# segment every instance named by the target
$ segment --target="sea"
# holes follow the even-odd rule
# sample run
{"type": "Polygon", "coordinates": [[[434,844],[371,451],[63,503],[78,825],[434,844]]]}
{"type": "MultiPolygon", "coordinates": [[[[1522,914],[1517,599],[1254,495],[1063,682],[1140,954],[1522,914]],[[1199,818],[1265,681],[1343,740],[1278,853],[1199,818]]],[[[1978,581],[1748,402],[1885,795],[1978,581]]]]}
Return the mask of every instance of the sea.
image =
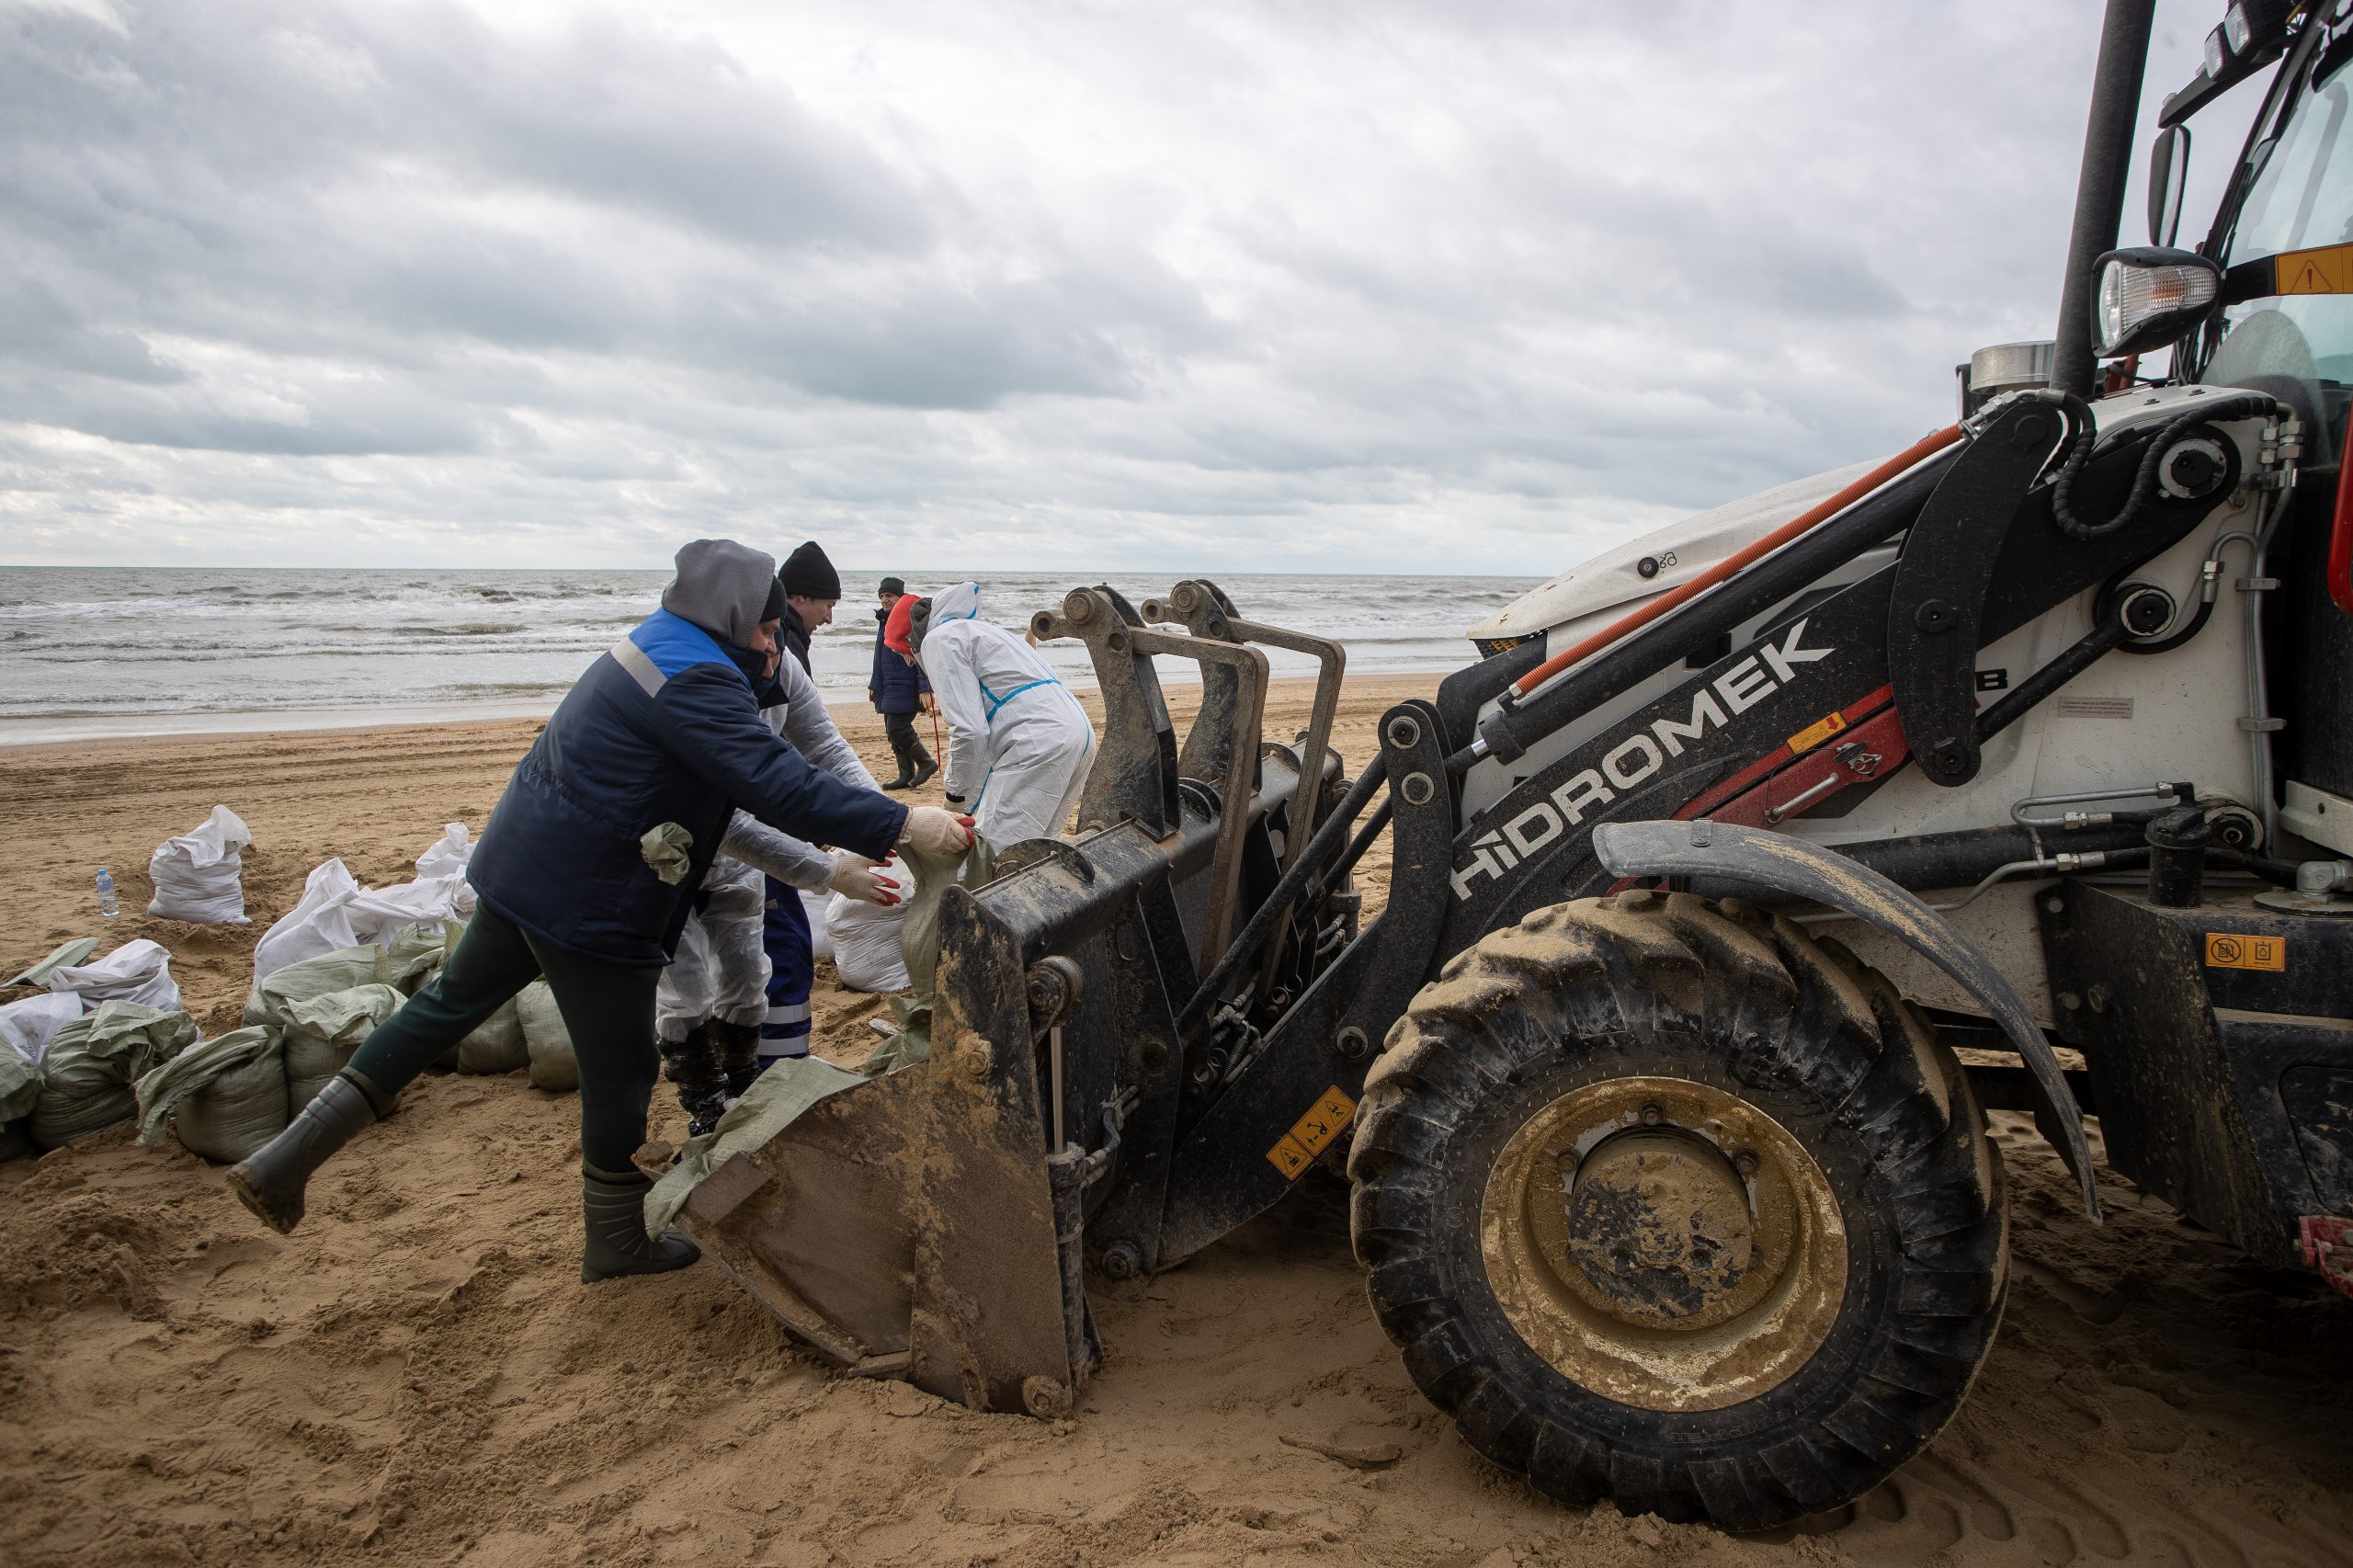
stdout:
{"type": "MultiPolygon", "coordinates": [[[[592,661],[654,608],[666,571],[0,568],[0,744],[108,736],[439,722],[466,718],[545,715],[592,661]]],[[[1242,575],[1216,579],[1245,618],[1343,642],[1352,674],[1428,674],[1435,680],[1475,657],[1464,631],[1540,583],[1538,578],[1242,575]]],[[[882,572],[844,572],[851,595],[813,641],[813,664],[829,705],[862,705],[875,631],[871,585],[882,572]]],[[[1105,581],[1084,574],[899,572],[915,592],[976,580],[985,617],[1017,630],[1074,586],[1105,581]]],[[[1072,686],[1094,684],[1081,644],[1046,643],[1039,651],[1072,686]]],[[[1108,580],[1132,602],[1170,591],[1170,579],[1108,580]]],[[[1275,676],[1313,675],[1311,657],[1267,649],[1275,676]]],[[[1163,658],[1165,681],[1198,680],[1195,665],[1163,658]]]]}

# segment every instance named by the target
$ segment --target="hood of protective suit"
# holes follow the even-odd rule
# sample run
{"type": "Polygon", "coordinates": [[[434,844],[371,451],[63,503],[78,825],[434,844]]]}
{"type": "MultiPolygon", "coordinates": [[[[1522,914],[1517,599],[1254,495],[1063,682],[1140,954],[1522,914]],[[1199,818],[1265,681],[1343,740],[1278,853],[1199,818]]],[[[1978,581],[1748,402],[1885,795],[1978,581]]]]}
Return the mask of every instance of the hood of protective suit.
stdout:
{"type": "Polygon", "coordinates": [[[937,625],[954,620],[977,618],[980,592],[975,583],[964,582],[945,589],[932,597],[928,623],[937,625]]]}
{"type": "Polygon", "coordinates": [[[775,582],[776,563],[771,556],[730,540],[698,540],[681,548],[675,556],[676,578],[664,591],[660,607],[704,630],[722,643],[746,649],[761,621],[775,582]]]}

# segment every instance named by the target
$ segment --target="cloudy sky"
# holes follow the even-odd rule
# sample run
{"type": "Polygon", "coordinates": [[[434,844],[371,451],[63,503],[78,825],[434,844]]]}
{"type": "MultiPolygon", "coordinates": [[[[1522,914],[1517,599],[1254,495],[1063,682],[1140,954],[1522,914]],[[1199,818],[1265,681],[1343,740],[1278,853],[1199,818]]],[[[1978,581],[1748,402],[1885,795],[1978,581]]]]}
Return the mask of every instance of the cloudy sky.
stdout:
{"type": "MultiPolygon", "coordinates": [[[[442,0],[0,0],[0,561],[27,563],[659,566],[690,535],[823,539],[846,563],[1061,569],[1549,573],[1636,530],[1793,476],[1889,452],[1952,416],[1952,364],[1981,344],[2050,335],[2099,18],[2094,0],[1785,0],[1781,5],[1484,0],[1135,4],[939,0],[608,6],[442,0]]],[[[2144,113],[2189,74],[2222,0],[2163,4],[2144,113]]],[[[2201,117],[2191,208],[2202,219],[2246,118],[2237,102],[2201,117]]]]}

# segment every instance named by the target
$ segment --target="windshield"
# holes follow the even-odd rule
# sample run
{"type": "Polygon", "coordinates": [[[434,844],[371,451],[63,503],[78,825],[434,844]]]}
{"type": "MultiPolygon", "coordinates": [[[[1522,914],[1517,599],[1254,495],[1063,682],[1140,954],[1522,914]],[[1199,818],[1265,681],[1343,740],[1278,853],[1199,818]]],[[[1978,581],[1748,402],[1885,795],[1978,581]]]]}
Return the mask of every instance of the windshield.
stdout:
{"type": "MultiPolygon", "coordinates": [[[[2323,52],[2311,76],[2292,90],[2278,130],[2252,149],[2238,211],[2222,257],[2224,267],[2284,254],[2353,244],[2353,72],[2340,69],[2345,54],[2332,50],[2323,52]]],[[[2282,265],[2278,294],[2234,303],[2222,315],[2219,340],[2200,379],[2210,383],[2259,386],[2267,380],[2288,378],[2302,383],[2331,428],[2340,428],[2353,379],[2353,271],[2331,261],[2317,267],[2282,265]]]]}

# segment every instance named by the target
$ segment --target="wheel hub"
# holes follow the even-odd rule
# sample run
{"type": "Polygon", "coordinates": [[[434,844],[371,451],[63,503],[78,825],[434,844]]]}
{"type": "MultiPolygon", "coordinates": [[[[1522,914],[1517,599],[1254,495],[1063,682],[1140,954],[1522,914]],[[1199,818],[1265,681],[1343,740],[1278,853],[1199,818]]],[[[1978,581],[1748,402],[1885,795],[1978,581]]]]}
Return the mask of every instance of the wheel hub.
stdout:
{"type": "Polygon", "coordinates": [[[1825,1337],[1846,1296],[1847,1237],[1836,1194],[1808,1151],[1771,1116],[1733,1091],[1680,1078],[1629,1077],[1575,1088],[1531,1115],[1496,1157],[1483,1201],[1481,1246],[1489,1278],[1505,1313],[1528,1345],[1573,1381],[1625,1403],[1654,1410],[1714,1410],[1752,1398],[1796,1373],[1825,1337]]]}
{"type": "Polygon", "coordinates": [[[1577,1167],[1567,1202],[1568,1254],[1614,1314],[1631,1324],[1667,1327],[1691,1319],[1732,1295],[1755,1257],[1753,1221],[1744,1187],[1729,1160],[1701,1141],[1675,1132],[1631,1132],[1607,1142],[1577,1167]]]}

